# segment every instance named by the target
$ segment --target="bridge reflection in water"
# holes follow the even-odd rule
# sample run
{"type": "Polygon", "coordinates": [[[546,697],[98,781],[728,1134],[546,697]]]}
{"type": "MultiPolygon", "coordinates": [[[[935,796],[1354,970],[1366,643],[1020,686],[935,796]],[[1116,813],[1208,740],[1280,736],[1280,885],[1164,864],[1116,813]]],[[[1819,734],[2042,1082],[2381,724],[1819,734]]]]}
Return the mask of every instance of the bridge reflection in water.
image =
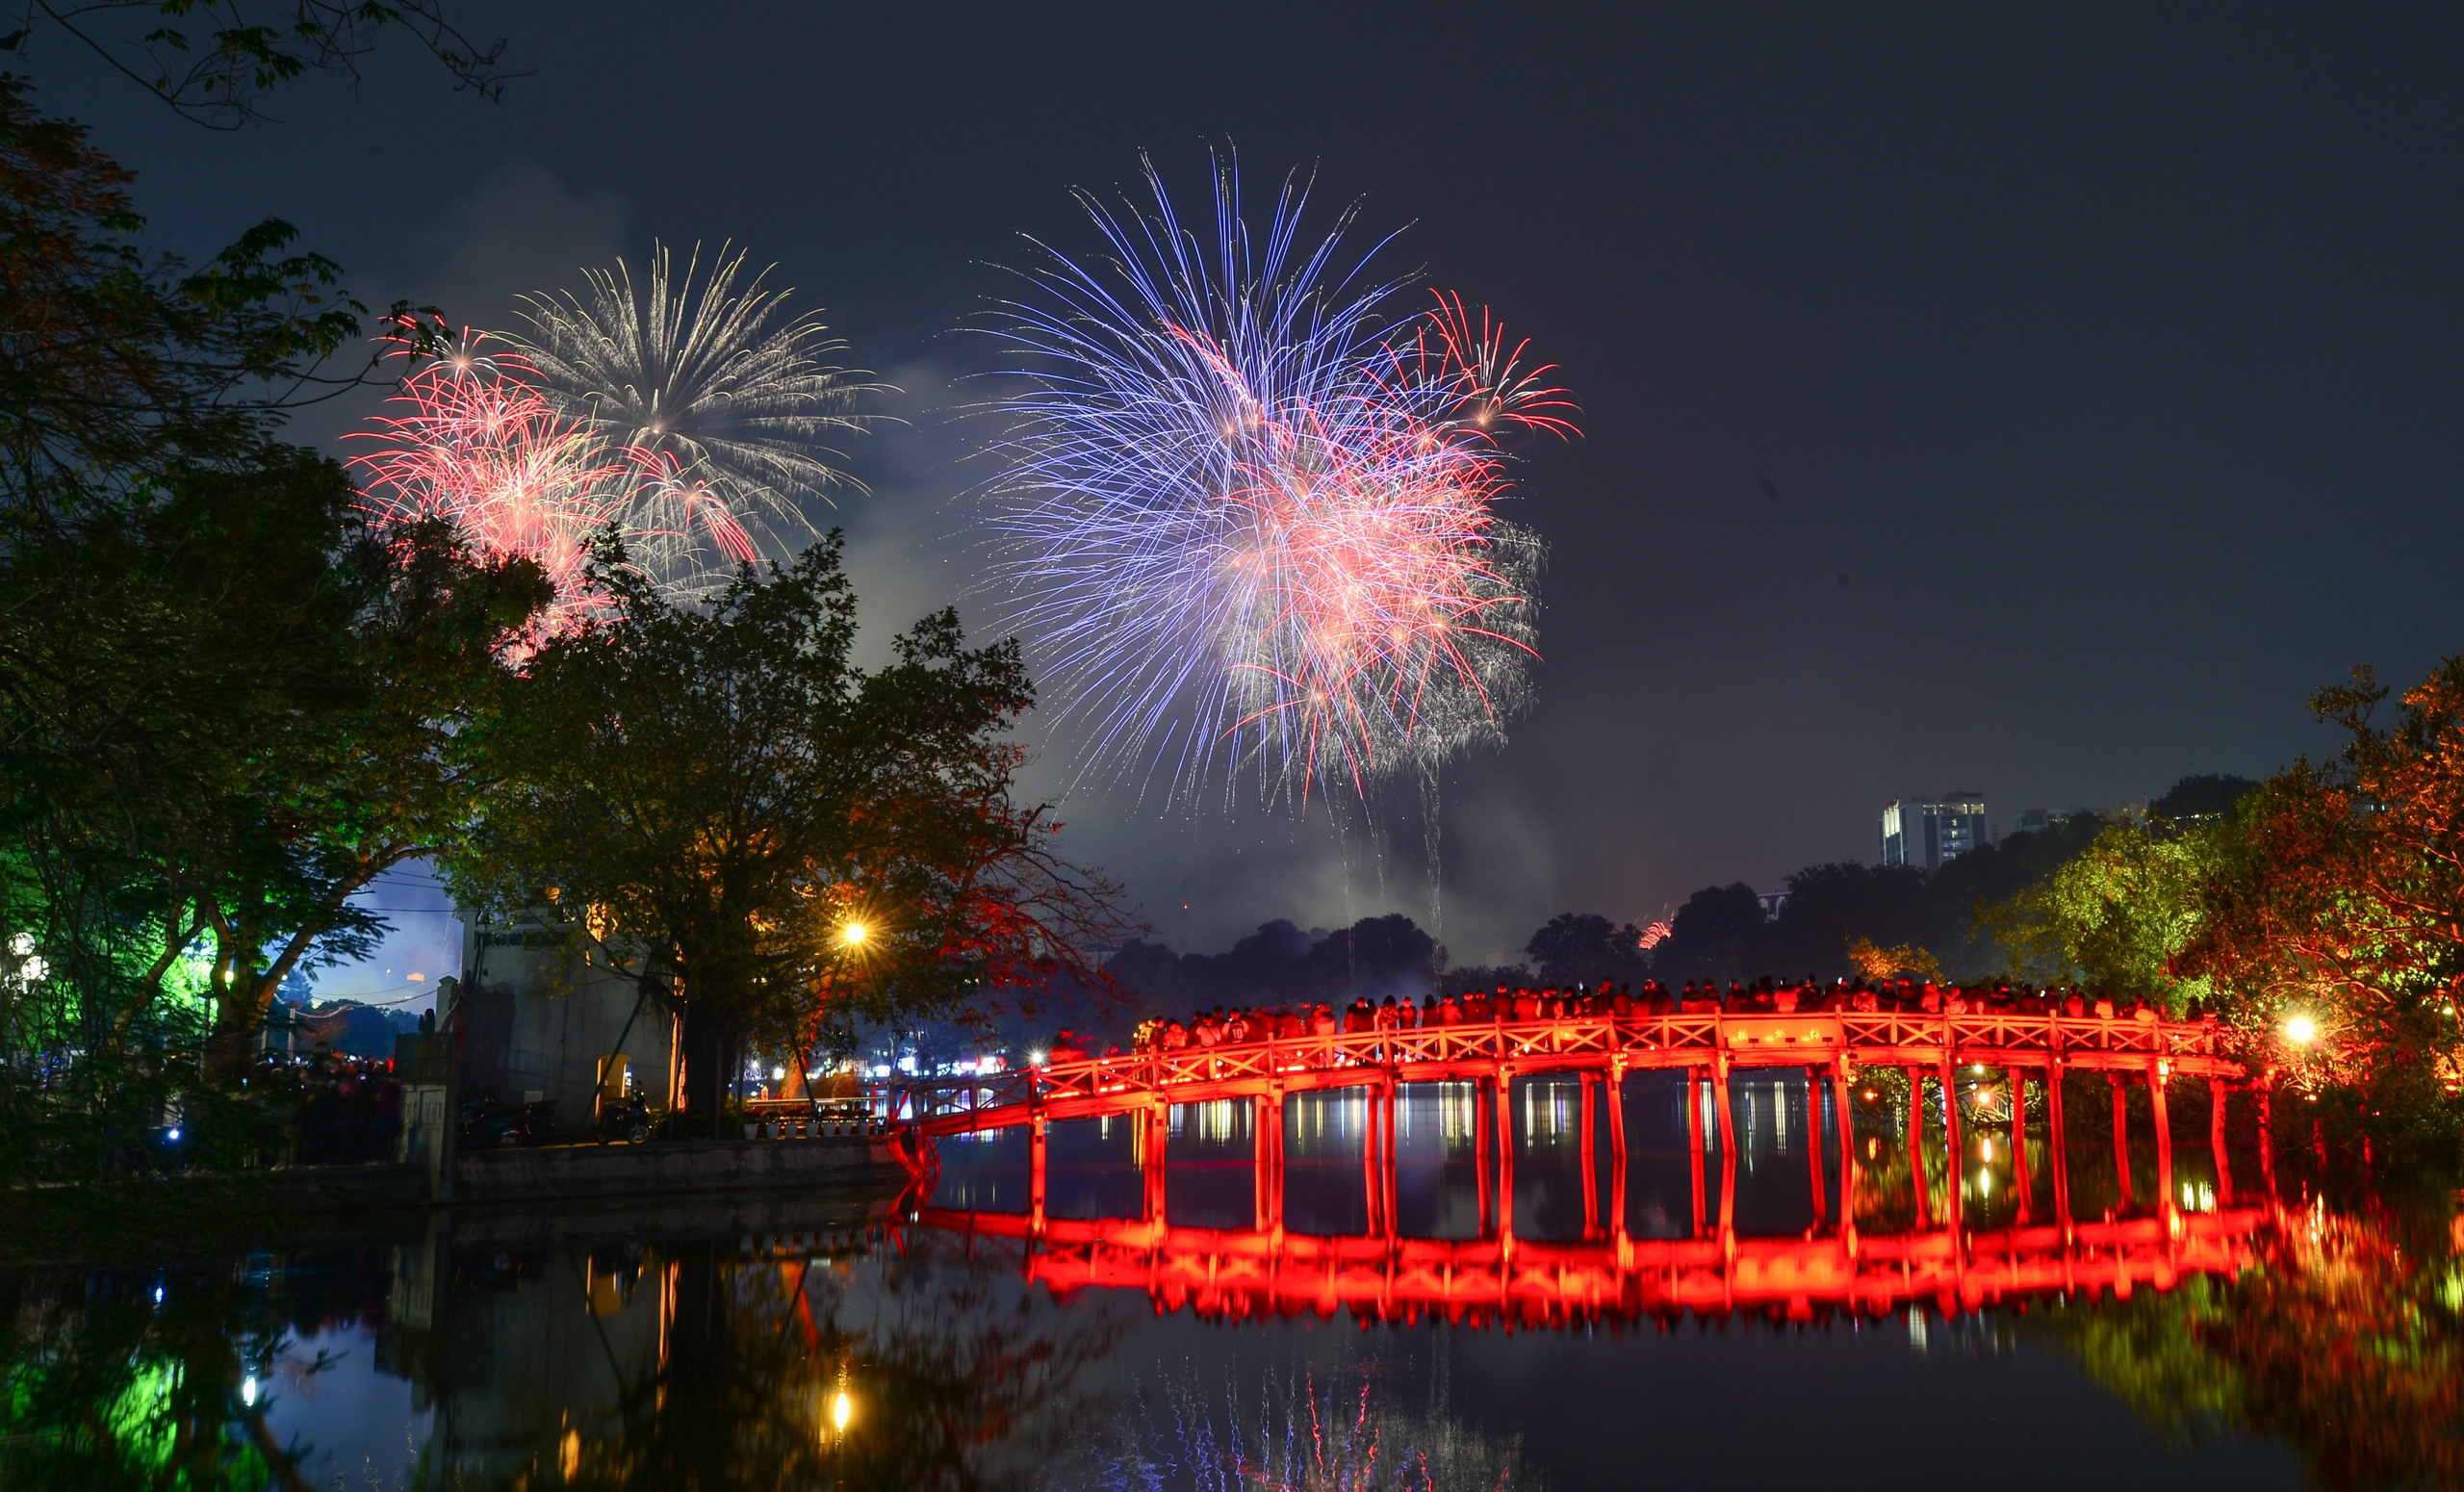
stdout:
{"type": "Polygon", "coordinates": [[[2215,1051],[2213,1027],[2008,1017],[1707,1017],[1618,1027],[1604,1021],[1321,1039],[1251,1059],[1238,1050],[1095,1061],[988,1086],[913,1090],[902,1100],[936,1141],[928,1224],[1029,1241],[1028,1273],[1061,1292],[1092,1285],[1146,1291],[1158,1307],[1228,1317],[1348,1310],[1364,1318],[1540,1322],[1747,1310],[1804,1320],[1836,1311],[1880,1314],[1918,1301],[1949,1312],[2039,1294],[2168,1289],[2185,1273],[2234,1273],[2250,1264],[2269,1208],[2233,1205],[2232,1135],[2250,1134],[2244,1171],[2272,1189],[2256,1135],[2265,1096],[2232,1103],[2239,1068],[2215,1051]],[[2175,1128],[2201,1119],[2207,1144],[2175,1145],[2175,1128]],[[1408,1044],[1437,1035],[1451,1050],[1408,1044]]]}

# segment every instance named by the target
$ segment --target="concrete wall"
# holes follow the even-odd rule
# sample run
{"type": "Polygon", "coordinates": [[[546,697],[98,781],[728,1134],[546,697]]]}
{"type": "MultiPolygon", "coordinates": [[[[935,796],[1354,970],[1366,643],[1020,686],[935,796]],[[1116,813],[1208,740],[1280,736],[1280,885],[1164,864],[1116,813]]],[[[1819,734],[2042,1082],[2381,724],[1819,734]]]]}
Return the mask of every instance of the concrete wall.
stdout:
{"type": "Polygon", "coordinates": [[[890,1193],[905,1185],[910,1174],[887,1140],[830,1139],[816,1140],[667,1142],[645,1145],[576,1145],[467,1152],[456,1157],[454,1204],[563,1196],[637,1195],[655,1196],[699,1192],[732,1192],[787,1187],[829,1187],[890,1193]]]}
{"type": "Polygon", "coordinates": [[[462,1090],[467,1095],[488,1091],[505,1101],[524,1102],[533,1093],[555,1102],[555,1131],[572,1137],[591,1133],[596,1118],[596,1091],[601,1062],[614,1054],[630,1059],[633,1089],[658,1107],[672,1107],[673,1017],[654,997],[635,1011],[639,986],[607,970],[598,951],[534,928],[473,927],[466,935],[462,1090]]]}

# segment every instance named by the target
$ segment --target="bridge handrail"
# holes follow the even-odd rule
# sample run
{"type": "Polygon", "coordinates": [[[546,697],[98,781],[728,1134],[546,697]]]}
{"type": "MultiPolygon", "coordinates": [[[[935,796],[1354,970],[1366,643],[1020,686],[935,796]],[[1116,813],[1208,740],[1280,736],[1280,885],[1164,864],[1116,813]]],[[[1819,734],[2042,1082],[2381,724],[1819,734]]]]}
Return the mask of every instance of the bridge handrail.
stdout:
{"type": "Polygon", "coordinates": [[[1951,1016],[1903,1012],[1815,1011],[1793,1013],[1709,1013],[1581,1016],[1526,1022],[1490,1022],[1283,1038],[1073,1059],[986,1075],[907,1080],[886,1090],[891,1117],[920,1121],[986,1110],[1122,1095],[1147,1095],[1193,1084],[1263,1079],[1347,1068],[1403,1070],[1481,1062],[1528,1067],[1536,1059],[1676,1051],[1770,1051],[1791,1045],[1874,1050],[1938,1050],[1956,1061],[1987,1060],[1993,1052],[2051,1057],[2078,1051],[2149,1056],[2224,1056],[2225,1028],[2203,1022],[1986,1012],[1951,1016]]]}

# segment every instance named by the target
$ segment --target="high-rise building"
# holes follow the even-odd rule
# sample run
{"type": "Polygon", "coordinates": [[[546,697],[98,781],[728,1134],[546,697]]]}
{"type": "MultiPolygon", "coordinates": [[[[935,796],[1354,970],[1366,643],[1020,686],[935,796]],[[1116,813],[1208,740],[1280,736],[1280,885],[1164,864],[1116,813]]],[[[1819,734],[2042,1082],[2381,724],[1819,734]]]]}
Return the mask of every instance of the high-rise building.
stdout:
{"type": "Polygon", "coordinates": [[[1986,806],[1981,793],[1955,790],[1938,801],[1893,801],[1884,808],[1881,823],[1882,864],[1887,865],[1912,865],[1929,871],[1987,842],[1986,806]]]}

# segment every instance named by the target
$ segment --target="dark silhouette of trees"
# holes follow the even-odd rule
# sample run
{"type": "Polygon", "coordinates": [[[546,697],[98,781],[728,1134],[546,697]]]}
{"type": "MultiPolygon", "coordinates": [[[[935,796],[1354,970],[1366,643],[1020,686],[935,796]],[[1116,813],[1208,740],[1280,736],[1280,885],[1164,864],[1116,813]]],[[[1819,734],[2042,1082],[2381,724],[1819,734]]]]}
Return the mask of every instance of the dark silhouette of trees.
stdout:
{"type": "Polygon", "coordinates": [[[1445,951],[1407,915],[1392,914],[1361,919],[1344,930],[1301,930],[1288,920],[1269,921],[1220,955],[1177,954],[1160,945],[1132,939],[1107,963],[1106,969],[1124,989],[1142,997],[1149,1014],[1181,1013],[1220,1004],[1248,1007],[1296,1002],[1346,1004],[1356,998],[1419,997],[1435,989],[1445,951]]]}
{"type": "Polygon", "coordinates": [[[1595,984],[1604,979],[1630,983],[1645,976],[1640,929],[1631,924],[1616,925],[1598,913],[1560,913],[1532,935],[1525,949],[1539,978],[1552,985],[1595,984]]]}

